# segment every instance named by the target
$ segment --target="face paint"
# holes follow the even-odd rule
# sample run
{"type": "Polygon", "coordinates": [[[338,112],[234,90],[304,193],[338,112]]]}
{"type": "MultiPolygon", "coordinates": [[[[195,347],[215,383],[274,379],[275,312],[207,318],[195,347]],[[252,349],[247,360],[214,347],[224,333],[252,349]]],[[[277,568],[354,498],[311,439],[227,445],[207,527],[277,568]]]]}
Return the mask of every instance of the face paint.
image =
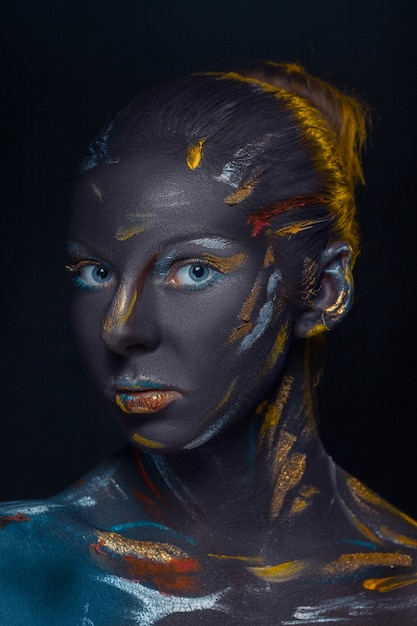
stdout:
{"type": "Polygon", "coordinates": [[[271,264],[265,268],[268,242],[264,237],[253,238],[244,213],[224,204],[224,184],[212,180],[202,167],[192,171],[177,159],[148,153],[145,160],[138,157],[112,165],[102,164],[86,173],[76,188],[69,249],[72,260],[70,271],[84,287],[75,293],[72,306],[72,320],[79,347],[99,394],[133,443],[150,450],[172,452],[200,445],[255,408],[274,383],[283,363],[285,347],[274,349],[280,330],[290,319],[290,306],[275,300],[281,275],[271,264]],[[242,315],[250,316],[254,325],[242,351],[242,343],[230,341],[242,315]],[[146,223],[152,226],[127,237],[119,237],[131,223],[134,214],[136,226],[146,223]],[[92,190],[92,184],[102,189],[103,203],[99,204],[92,190]],[[262,369],[272,353],[276,356],[267,372],[262,369]]]}

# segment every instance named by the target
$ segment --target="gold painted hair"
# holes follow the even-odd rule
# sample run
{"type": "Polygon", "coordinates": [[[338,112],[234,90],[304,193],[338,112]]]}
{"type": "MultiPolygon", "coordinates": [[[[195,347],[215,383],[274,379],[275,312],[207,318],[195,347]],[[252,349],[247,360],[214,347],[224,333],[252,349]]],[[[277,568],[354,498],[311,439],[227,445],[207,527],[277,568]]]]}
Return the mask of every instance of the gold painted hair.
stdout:
{"type": "Polygon", "coordinates": [[[293,113],[305,138],[312,149],[315,168],[322,179],[322,195],[337,224],[337,230],[351,245],[354,257],[358,254],[359,238],[356,220],[356,206],[354,192],[357,183],[365,183],[361,163],[361,154],[366,138],[366,129],[369,122],[369,110],[358,98],[345,94],[330,84],[309,74],[297,63],[285,63],[265,62],[254,66],[242,75],[247,79],[262,82],[268,92],[272,85],[277,91],[277,98],[285,103],[293,113]]]}

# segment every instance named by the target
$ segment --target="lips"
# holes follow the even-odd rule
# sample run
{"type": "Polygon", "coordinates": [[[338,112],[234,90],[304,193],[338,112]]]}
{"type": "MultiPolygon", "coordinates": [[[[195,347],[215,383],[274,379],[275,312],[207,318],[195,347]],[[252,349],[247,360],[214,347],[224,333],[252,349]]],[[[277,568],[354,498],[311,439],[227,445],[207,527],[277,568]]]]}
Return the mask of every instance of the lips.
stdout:
{"type": "Polygon", "coordinates": [[[162,388],[157,384],[150,381],[135,382],[125,383],[116,387],[116,403],[123,412],[130,414],[151,414],[162,410],[181,397],[182,393],[177,390],[162,388]]]}

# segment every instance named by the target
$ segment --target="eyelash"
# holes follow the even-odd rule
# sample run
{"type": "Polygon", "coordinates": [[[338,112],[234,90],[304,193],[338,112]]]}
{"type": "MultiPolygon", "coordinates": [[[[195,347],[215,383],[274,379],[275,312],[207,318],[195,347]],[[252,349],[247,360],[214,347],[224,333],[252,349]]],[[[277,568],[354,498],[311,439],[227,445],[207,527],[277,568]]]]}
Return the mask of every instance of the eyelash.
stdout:
{"type": "MultiPolygon", "coordinates": [[[[170,287],[184,291],[196,291],[205,289],[216,283],[224,278],[225,274],[221,269],[215,267],[215,265],[203,259],[196,258],[179,260],[174,260],[169,256],[159,260],[154,268],[161,278],[165,279],[170,287]],[[188,283],[182,282],[175,282],[175,278],[180,272],[188,267],[190,268],[189,273],[194,265],[212,273],[206,277],[202,277],[201,282],[195,281],[188,283]]],[[[104,263],[90,259],[86,259],[73,264],[65,265],[66,269],[71,275],[71,280],[77,289],[86,292],[96,292],[109,287],[113,285],[113,280],[116,275],[114,271],[104,263]],[[94,285],[88,284],[82,276],[82,272],[84,268],[98,268],[102,268],[110,273],[110,279],[94,285]]],[[[198,275],[193,278],[199,279],[198,275]]],[[[183,280],[187,278],[182,277],[183,280]]]]}
{"type": "Polygon", "coordinates": [[[109,272],[111,276],[115,277],[115,273],[105,264],[91,259],[86,259],[73,264],[65,265],[66,270],[71,274],[71,279],[76,288],[82,291],[92,292],[96,292],[106,288],[106,284],[114,282],[110,279],[104,282],[100,285],[98,282],[96,286],[88,284],[84,278],[83,280],[82,273],[83,269],[94,268],[104,269],[109,272]]]}
{"type": "Polygon", "coordinates": [[[224,274],[210,263],[205,260],[196,258],[192,259],[187,258],[182,261],[177,261],[173,263],[165,275],[168,280],[169,285],[176,289],[179,289],[185,291],[196,291],[205,289],[216,283],[224,278],[224,274]],[[209,271],[211,274],[200,282],[182,283],[175,283],[174,278],[178,275],[181,270],[185,270],[188,266],[190,269],[194,267],[199,267],[209,271]]]}

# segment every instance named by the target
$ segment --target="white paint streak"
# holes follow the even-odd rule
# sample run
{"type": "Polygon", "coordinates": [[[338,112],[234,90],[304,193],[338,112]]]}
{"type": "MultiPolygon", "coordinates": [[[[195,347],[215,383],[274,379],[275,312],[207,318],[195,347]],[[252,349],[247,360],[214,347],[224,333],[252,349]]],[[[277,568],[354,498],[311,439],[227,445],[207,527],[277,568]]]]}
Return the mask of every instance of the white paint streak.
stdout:
{"type": "Polygon", "coordinates": [[[90,496],[85,496],[75,501],[75,504],[82,507],[93,507],[97,505],[97,503],[95,499],[90,496]]]}
{"type": "Polygon", "coordinates": [[[229,162],[224,165],[222,172],[219,176],[215,176],[214,179],[215,180],[226,183],[235,188],[239,187],[242,177],[241,172],[237,170],[236,166],[231,162],[229,162]]]}
{"type": "Polygon", "coordinates": [[[353,596],[346,596],[330,599],[316,606],[300,606],[294,612],[291,620],[282,621],[283,625],[288,626],[306,624],[335,623],[341,623],[345,622],[352,623],[352,617],[368,617],[384,619],[388,613],[393,614],[403,610],[407,611],[412,609],[414,611],[417,606],[417,596],[405,598],[399,598],[391,597],[383,598],[365,593],[360,593],[353,596]]]}
{"type": "Polygon", "coordinates": [[[128,594],[137,600],[140,608],[131,612],[131,618],[133,618],[138,626],[153,626],[162,618],[175,613],[188,612],[215,608],[220,611],[225,611],[224,607],[221,607],[218,601],[224,593],[219,592],[199,597],[188,598],[164,595],[155,590],[134,582],[111,575],[107,575],[98,579],[128,594]]]}
{"type": "Polygon", "coordinates": [[[257,320],[255,325],[249,334],[244,337],[241,343],[240,347],[240,351],[243,351],[251,347],[263,334],[266,330],[272,318],[273,308],[273,300],[270,300],[263,304],[259,312],[257,320]]]}
{"type": "Polygon", "coordinates": [[[190,241],[190,244],[200,245],[206,248],[211,249],[225,249],[231,247],[231,243],[229,240],[222,238],[212,238],[206,237],[208,238],[202,238],[190,241]]]}

